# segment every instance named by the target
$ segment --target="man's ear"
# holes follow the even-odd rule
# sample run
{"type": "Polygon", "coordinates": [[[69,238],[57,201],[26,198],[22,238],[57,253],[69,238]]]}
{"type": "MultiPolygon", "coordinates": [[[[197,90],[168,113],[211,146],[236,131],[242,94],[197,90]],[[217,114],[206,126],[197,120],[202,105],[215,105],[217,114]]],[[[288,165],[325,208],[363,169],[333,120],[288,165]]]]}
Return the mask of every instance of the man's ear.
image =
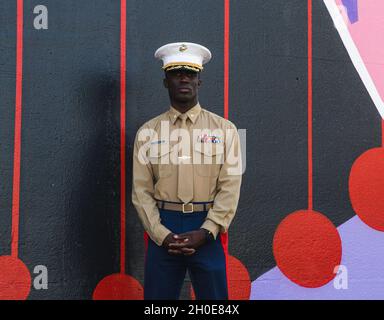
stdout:
{"type": "Polygon", "coordinates": [[[163,80],[163,84],[165,88],[168,88],[168,81],[165,77],[163,80]]]}
{"type": "Polygon", "coordinates": [[[202,83],[202,80],[200,78],[198,81],[198,87],[200,87],[202,83]]]}

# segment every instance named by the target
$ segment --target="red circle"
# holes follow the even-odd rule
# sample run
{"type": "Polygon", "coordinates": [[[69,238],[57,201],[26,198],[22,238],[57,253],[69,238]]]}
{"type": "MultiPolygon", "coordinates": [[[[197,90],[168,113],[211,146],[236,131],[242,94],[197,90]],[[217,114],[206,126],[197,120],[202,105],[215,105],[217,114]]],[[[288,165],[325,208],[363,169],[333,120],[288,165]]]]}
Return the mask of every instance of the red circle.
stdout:
{"type": "Polygon", "coordinates": [[[143,300],[143,288],[139,281],[131,276],[124,274],[117,273],[107,276],[100,281],[95,289],[93,293],[93,300],[143,300]]]}
{"type": "Polygon", "coordinates": [[[349,193],[352,206],[354,210],[361,220],[369,226],[380,231],[384,231],[384,148],[374,148],[367,151],[357,158],[352,167],[349,178],[349,193]]]}
{"type": "Polygon", "coordinates": [[[15,257],[11,256],[0,256],[0,300],[26,300],[30,292],[31,286],[31,277],[28,269],[24,263],[19,259],[15,257]]]}
{"type": "MultiPolygon", "coordinates": [[[[251,282],[250,277],[248,271],[242,262],[236,258],[228,254],[227,260],[228,266],[227,265],[228,288],[228,296],[229,300],[249,300],[250,296],[251,288],[251,282]]],[[[195,295],[192,285],[191,288],[191,299],[195,301],[195,295]]]]}
{"type": "Polygon", "coordinates": [[[340,265],[342,249],[340,236],[337,230],[330,220],[320,213],[312,210],[299,210],[288,215],[279,225],[275,233],[273,241],[273,252],[278,267],[285,276],[295,283],[304,287],[313,288],[323,286],[335,277],[335,267],[340,265]]]}

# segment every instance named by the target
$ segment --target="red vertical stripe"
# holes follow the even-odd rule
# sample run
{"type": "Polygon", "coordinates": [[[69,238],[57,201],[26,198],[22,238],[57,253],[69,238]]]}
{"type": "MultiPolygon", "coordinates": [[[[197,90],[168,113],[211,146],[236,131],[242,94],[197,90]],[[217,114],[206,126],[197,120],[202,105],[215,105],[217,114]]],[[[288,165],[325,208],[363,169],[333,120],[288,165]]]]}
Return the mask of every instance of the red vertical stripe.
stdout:
{"type": "Polygon", "coordinates": [[[224,118],[228,119],[229,111],[229,33],[230,7],[230,0],[224,0],[224,118]]]}
{"type": "Polygon", "coordinates": [[[229,273],[228,259],[229,252],[228,254],[228,232],[226,233],[221,233],[219,234],[225,257],[225,261],[226,277],[228,293],[228,298],[229,300],[229,295],[230,287],[229,278],[228,271],[229,273]]]}
{"type": "Polygon", "coordinates": [[[144,261],[144,265],[145,267],[147,256],[148,248],[149,236],[147,232],[145,230],[144,233],[144,246],[145,250],[144,261]]]}
{"type": "Polygon", "coordinates": [[[22,93],[23,57],[23,0],[17,0],[17,33],[16,56],[16,86],[15,109],[15,121],[14,144],[13,178],[12,212],[12,229],[11,252],[12,256],[17,257],[18,253],[19,227],[19,216],[20,194],[20,165],[21,143],[21,126],[22,104],[22,93]]]}
{"type": "Polygon", "coordinates": [[[125,148],[126,140],[126,125],[125,121],[126,113],[126,52],[126,0],[121,0],[121,21],[120,44],[120,55],[121,59],[120,64],[120,120],[121,133],[120,137],[121,173],[121,192],[120,217],[121,231],[120,254],[120,273],[125,273],[125,249],[126,227],[126,166],[125,168],[126,158],[125,148]]]}
{"type": "Polygon", "coordinates": [[[312,141],[313,137],[312,136],[312,106],[313,102],[312,89],[312,0],[308,0],[308,210],[313,210],[313,164],[312,141]]]}
{"type": "Polygon", "coordinates": [[[148,247],[149,236],[147,232],[145,230],[144,235],[144,241],[145,251],[147,251],[148,247]]]}

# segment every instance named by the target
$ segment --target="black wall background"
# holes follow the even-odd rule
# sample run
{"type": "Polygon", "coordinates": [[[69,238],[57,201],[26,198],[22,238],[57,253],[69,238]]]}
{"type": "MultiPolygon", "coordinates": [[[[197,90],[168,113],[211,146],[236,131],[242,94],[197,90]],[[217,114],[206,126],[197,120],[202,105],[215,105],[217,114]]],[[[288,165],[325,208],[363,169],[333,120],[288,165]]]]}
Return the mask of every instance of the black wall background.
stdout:
{"type": "MultiPolygon", "coordinates": [[[[97,284],[104,276],[119,271],[119,205],[120,201],[119,72],[120,0],[85,0],[79,1],[31,0],[24,3],[24,58],[20,207],[20,243],[19,255],[32,273],[35,265],[46,265],[49,273],[49,290],[32,289],[28,299],[90,299],[97,284]],[[33,8],[40,4],[47,6],[49,13],[49,30],[35,30],[33,26],[33,8]]],[[[307,206],[307,0],[231,0],[230,29],[230,92],[229,119],[240,128],[247,129],[247,169],[244,176],[238,213],[230,229],[230,253],[245,263],[253,280],[275,266],[271,245],[275,228],[287,214],[307,206]]],[[[144,252],[143,231],[130,200],[132,143],[137,129],[142,123],[166,110],[169,105],[167,93],[162,84],[161,63],[153,58],[154,51],[164,43],[180,41],[198,42],[211,49],[214,57],[204,70],[200,101],[204,107],[223,116],[224,0],[127,0],[127,6],[127,249],[127,273],[142,281],[144,252]]],[[[329,217],[338,226],[354,215],[348,196],[348,175],[353,162],[363,151],[380,144],[380,119],[344,48],[322,1],[314,0],[313,16],[314,90],[313,136],[314,154],[314,208],[329,217]]],[[[0,0],[0,255],[10,255],[15,94],[16,24],[16,1],[0,0]]]]}

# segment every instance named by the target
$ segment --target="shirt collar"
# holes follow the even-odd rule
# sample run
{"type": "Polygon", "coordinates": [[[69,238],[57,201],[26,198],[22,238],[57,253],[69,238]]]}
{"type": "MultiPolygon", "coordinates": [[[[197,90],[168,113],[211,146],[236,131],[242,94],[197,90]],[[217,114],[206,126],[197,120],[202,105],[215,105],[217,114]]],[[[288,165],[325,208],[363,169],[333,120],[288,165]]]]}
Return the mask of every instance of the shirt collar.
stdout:
{"type": "MultiPolygon", "coordinates": [[[[197,103],[197,104],[186,112],[186,113],[193,124],[194,124],[201,110],[201,107],[199,103],[197,103]]],[[[173,125],[181,113],[177,110],[174,107],[170,106],[169,113],[169,118],[173,125]]]]}

